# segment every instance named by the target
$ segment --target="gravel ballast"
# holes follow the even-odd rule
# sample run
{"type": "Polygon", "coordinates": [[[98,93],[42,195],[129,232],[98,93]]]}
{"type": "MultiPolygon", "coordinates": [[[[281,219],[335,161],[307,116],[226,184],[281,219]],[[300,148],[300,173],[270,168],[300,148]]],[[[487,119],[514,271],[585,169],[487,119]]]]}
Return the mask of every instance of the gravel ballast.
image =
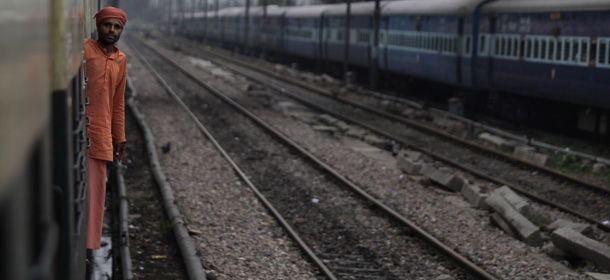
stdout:
{"type": "Polygon", "coordinates": [[[191,235],[200,256],[208,278],[227,279],[316,279],[315,270],[304,258],[299,250],[283,232],[248,188],[243,185],[226,162],[211,145],[206,141],[179,106],[170,98],[132,53],[127,44],[121,46],[130,59],[129,73],[138,92],[137,101],[139,110],[145,117],[155,138],[160,161],[173,189],[178,206],[190,228],[204,233],[200,235],[191,235]],[[161,146],[169,147],[169,152],[164,153],[161,146]]]}

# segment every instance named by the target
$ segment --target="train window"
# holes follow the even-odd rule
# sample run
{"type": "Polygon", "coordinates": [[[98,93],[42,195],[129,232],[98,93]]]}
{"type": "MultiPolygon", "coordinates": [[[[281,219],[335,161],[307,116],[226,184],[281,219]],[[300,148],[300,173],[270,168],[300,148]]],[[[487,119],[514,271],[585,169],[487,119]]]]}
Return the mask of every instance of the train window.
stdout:
{"type": "Polygon", "coordinates": [[[506,44],[506,50],[505,55],[507,56],[511,56],[512,54],[512,50],[513,40],[509,38],[508,37],[506,44]]]}
{"type": "Polygon", "coordinates": [[[548,60],[552,60],[554,59],[555,47],[556,43],[554,39],[549,39],[548,52],[548,60]]]}
{"type": "Polygon", "coordinates": [[[465,50],[465,54],[470,54],[471,42],[471,37],[466,37],[466,43],[465,50]]]}
{"type": "Polygon", "coordinates": [[[505,56],[506,54],[506,38],[501,38],[500,41],[500,54],[501,56],[505,56]]]}
{"type": "Polygon", "coordinates": [[[453,38],[449,37],[444,37],[444,41],[443,50],[447,52],[452,52],[452,48],[453,38]]]}
{"type": "Polygon", "coordinates": [[[579,58],[579,46],[578,39],[573,39],[572,44],[572,54],[571,61],[576,62],[578,62],[579,58]]]}
{"type": "Polygon", "coordinates": [[[597,60],[599,64],[607,64],[608,50],[608,41],[606,40],[600,40],[598,50],[597,60]]]}
{"type": "Polygon", "coordinates": [[[486,48],[485,49],[486,45],[485,47],[486,41],[486,36],[482,35],[480,37],[480,44],[479,53],[483,54],[486,48]]]}
{"type": "Polygon", "coordinates": [[[557,40],[556,43],[557,48],[555,58],[556,60],[561,61],[562,57],[562,50],[563,42],[561,40],[557,40]]]}
{"type": "Polygon", "coordinates": [[[457,42],[457,37],[456,37],[449,39],[449,50],[450,52],[455,53],[457,48],[458,40],[457,42]]]}
{"type": "Polygon", "coordinates": [[[370,32],[368,31],[360,31],[359,34],[359,40],[357,40],[361,43],[366,43],[370,42],[370,32]]]}
{"type": "Polygon", "coordinates": [[[533,44],[532,43],[532,39],[530,38],[528,38],[526,44],[526,50],[527,50],[526,54],[526,58],[531,58],[532,56],[532,48],[533,44]]]}
{"type": "Polygon", "coordinates": [[[499,46],[500,40],[498,38],[494,38],[494,53],[496,56],[499,55],[500,48],[499,46]]]}
{"type": "Polygon", "coordinates": [[[430,40],[429,36],[425,35],[423,35],[423,49],[428,49],[430,44],[429,38],[430,40]]]}
{"type": "Polygon", "coordinates": [[[564,39],[563,46],[564,51],[563,54],[563,61],[565,62],[569,62],[570,60],[570,52],[571,54],[570,45],[571,45],[569,41],[570,40],[564,39]]]}
{"type": "Polygon", "coordinates": [[[533,49],[533,53],[532,58],[536,58],[535,59],[539,58],[539,49],[540,43],[538,38],[534,39],[533,49]]]}
{"type": "Polygon", "coordinates": [[[542,39],[540,45],[540,58],[542,59],[546,59],[547,47],[547,43],[546,39],[542,39]]]}
{"type": "Polygon", "coordinates": [[[512,55],[515,57],[519,57],[519,38],[513,38],[513,51],[512,55]]]}
{"type": "Polygon", "coordinates": [[[336,40],[341,41],[345,40],[344,39],[344,31],[338,30],[336,34],[336,40]]]}

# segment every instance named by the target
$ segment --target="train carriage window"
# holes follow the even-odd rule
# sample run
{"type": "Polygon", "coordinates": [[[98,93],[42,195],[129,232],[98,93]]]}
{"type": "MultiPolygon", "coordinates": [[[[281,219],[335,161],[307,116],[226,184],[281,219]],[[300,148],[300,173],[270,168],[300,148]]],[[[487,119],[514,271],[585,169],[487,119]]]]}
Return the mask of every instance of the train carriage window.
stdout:
{"type": "Polygon", "coordinates": [[[507,40],[506,47],[506,51],[505,55],[508,56],[512,56],[513,42],[512,38],[508,38],[507,40]]]}
{"type": "Polygon", "coordinates": [[[429,44],[429,37],[426,35],[422,35],[422,47],[423,49],[427,49],[429,44]]]}
{"type": "Polygon", "coordinates": [[[469,36],[467,37],[466,38],[466,43],[465,50],[465,54],[470,54],[471,42],[471,37],[469,36]]]}
{"type": "Polygon", "coordinates": [[[514,38],[513,41],[513,56],[515,57],[519,57],[520,40],[519,38],[514,38]]]}
{"type": "Polygon", "coordinates": [[[500,41],[500,54],[501,56],[505,56],[507,55],[506,50],[506,38],[501,38],[500,41]]]}
{"type": "Polygon", "coordinates": [[[498,38],[494,38],[494,55],[498,56],[500,51],[500,39],[498,38]]]}
{"type": "Polygon", "coordinates": [[[449,52],[455,53],[456,51],[457,53],[457,46],[458,42],[457,37],[454,37],[449,40],[449,52]]]}
{"type": "Polygon", "coordinates": [[[565,62],[569,62],[571,61],[570,58],[571,51],[570,48],[571,45],[569,40],[565,39],[564,38],[563,47],[564,45],[563,61],[565,62]]]}
{"type": "Polygon", "coordinates": [[[579,44],[578,39],[573,39],[572,44],[572,54],[571,61],[574,62],[578,62],[579,60],[579,44]]]}
{"type": "Polygon", "coordinates": [[[608,48],[608,41],[606,40],[600,40],[598,46],[599,46],[598,49],[597,60],[598,64],[607,64],[608,48]]]}
{"type": "Polygon", "coordinates": [[[557,50],[556,51],[555,60],[560,61],[562,60],[562,48],[563,44],[562,40],[557,40],[556,42],[556,46],[557,50]]]}
{"type": "Polygon", "coordinates": [[[533,52],[532,58],[536,59],[539,58],[539,54],[540,44],[539,39],[535,38],[537,39],[534,39],[533,52]]]}
{"type": "Polygon", "coordinates": [[[531,38],[527,38],[526,45],[526,58],[530,58],[532,57],[532,53],[533,43],[531,38]]]}
{"type": "Polygon", "coordinates": [[[484,54],[486,49],[486,36],[484,35],[480,35],[480,41],[479,39],[480,43],[479,52],[480,54],[484,54]]]}
{"type": "Polygon", "coordinates": [[[549,39],[548,52],[548,60],[552,60],[554,59],[554,55],[555,51],[556,41],[553,39],[549,39]]]}
{"type": "Polygon", "coordinates": [[[589,44],[588,39],[581,39],[580,42],[580,62],[588,62],[588,56],[589,50],[588,46],[589,44]]]}
{"type": "Polygon", "coordinates": [[[546,59],[547,47],[547,41],[546,39],[542,39],[540,45],[540,59],[546,59]]]}

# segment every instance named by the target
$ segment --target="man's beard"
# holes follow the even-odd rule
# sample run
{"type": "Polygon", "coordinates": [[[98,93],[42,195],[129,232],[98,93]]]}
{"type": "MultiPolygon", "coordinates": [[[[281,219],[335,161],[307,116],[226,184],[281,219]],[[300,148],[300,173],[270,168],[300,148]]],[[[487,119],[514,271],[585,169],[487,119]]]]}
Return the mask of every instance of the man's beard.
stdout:
{"type": "Polygon", "coordinates": [[[114,37],[114,39],[109,38],[108,39],[106,35],[102,36],[101,36],[100,40],[103,44],[108,45],[113,45],[117,42],[119,41],[120,35],[113,35],[114,37]]]}

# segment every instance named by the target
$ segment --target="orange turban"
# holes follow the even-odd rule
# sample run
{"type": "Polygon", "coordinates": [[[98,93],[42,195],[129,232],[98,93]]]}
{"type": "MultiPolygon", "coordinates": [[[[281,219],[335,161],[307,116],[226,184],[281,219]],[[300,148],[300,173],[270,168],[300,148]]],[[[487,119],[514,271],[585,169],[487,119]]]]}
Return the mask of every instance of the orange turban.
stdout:
{"type": "Polygon", "coordinates": [[[122,10],[114,7],[106,7],[102,9],[93,17],[96,19],[96,25],[99,26],[101,25],[103,21],[109,18],[115,18],[120,22],[123,27],[125,26],[127,21],[127,17],[126,13],[122,10]]]}

